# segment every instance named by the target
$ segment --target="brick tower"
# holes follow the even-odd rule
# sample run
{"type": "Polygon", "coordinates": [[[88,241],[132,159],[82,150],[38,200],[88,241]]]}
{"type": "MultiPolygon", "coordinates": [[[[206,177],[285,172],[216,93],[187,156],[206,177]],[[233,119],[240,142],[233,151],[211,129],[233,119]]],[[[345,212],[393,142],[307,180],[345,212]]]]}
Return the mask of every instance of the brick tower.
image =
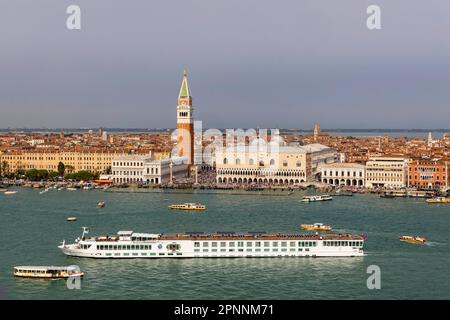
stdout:
{"type": "Polygon", "coordinates": [[[188,81],[187,76],[187,72],[185,68],[183,78],[178,98],[177,115],[178,143],[178,156],[187,157],[189,165],[194,165],[194,142],[193,113],[194,109],[192,105],[192,99],[188,81]]]}

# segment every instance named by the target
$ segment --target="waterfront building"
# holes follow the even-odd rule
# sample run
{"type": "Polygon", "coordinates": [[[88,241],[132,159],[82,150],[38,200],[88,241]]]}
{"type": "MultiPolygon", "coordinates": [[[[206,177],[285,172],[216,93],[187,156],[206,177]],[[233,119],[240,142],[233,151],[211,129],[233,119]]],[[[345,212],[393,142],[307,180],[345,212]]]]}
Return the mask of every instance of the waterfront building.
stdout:
{"type": "Polygon", "coordinates": [[[371,188],[380,187],[397,189],[406,187],[407,173],[406,175],[407,163],[405,157],[395,156],[380,156],[378,157],[370,157],[366,164],[366,187],[371,188]]]}
{"type": "Polygon", "coordinates": [[[19,170],[42,169],[50,171],[58,171],[58,163],[62,162],[66,168],[66,172],[77,172],[82,170],[94,172],[105,172],[110,168],[112,160],[115,156],[128,154],[128,150],[99,150],[95,149],[81,150],[69,150],[61,151],[57,150],[35,149],[30,151],[24,150],[12,151],[1,154],[0,161],[7,161],[10,172],[16,172],[19,170]]]}
{"type": "Polygon", "coordinates": [[[177,114],[177,128],[178,132],[177,147],[177,155],[180,157],[186,157],[188,160],[190,165],[194,164],[194,121],[193,115],[194,109],[192,103],[192,98],[188,80],[186,70],[184,70],[184,75],[179,93],[178,99],[177,114]]]}
{"type": "Polygon", "coordinates": [[[320,178],[322,183],[338,186],[342,185],[349,186],[365,187],[365,165],[360,164],[356,163],[332,163],[334,164],[320,165],[320,178]]]}
{"type": "Polygon", "coordinates": [[[279,185],[292,185],[312,180],[317,172],[317,167],[322,164],[335,162],[338,158],[338,154],[335,150],[323,145],[315,144],[304,146],[280,146],[268,143],[268,148],[262,150],[254,146],[245,146],[229,147],[223,150],[216,150],[215,156],[216,170],[217,173],[216,180],[218,184],[256,184],[279,185]]]}
{"type": "Polygon", "coordinates": [[[171,182],[171,178],[182,177],[186,176],[188,171],[188,159],[184,157],[173,157],[169,159],[156,159],[150,155],[129,155],[116,157],[112,161],[112,170],[111,180],[115,183],[138,183],[161,184],[171,182]]]}
{"type": "Polygon", "coordinates": [[[409,164],[408,173],[408,187],[414,187],[418,189],[437,189],[443,187],[448,187],[449,183],[448,178],[448,169],[449,162],[441,159],[412,159],[409,164]]]}

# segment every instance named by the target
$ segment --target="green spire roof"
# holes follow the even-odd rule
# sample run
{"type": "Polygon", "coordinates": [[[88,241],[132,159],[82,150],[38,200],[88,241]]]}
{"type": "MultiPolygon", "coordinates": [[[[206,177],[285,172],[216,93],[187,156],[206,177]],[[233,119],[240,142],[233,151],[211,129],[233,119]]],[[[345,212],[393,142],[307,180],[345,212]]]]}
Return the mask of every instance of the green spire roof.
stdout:
{"type": "Polygon", "coordinates": [[[189,85],[187,77],[187,72],[185,68],[184,71],[184,75],[181,87],[180,89],[179,98],[184,98],[191,97],[189,85]]]}

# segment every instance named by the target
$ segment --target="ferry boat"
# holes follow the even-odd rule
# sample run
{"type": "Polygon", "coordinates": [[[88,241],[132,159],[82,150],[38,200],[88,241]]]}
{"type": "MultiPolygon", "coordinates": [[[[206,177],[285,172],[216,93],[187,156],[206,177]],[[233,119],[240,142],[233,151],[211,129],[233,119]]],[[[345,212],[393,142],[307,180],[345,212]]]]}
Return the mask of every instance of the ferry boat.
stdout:
{"type": "Polygon", "coordinates": [[[177,204],[168,206],[168,208],[175,210],[193,210],[202,211],[207,210],[207,207],[205,205],[197,203],[185,203],[183,204],[177,204]]]}
{"type": "Polygon", "coordinates": [[[311,231],[331,231],[332,229],[332,227],[328,225],[325,225],[321,223],[315,223],[313,224],[303,224],[301,225],[301,229],[311,231]]]}
{"type": "Polygon", "coordinates": [[[58,247],[63,253],[69,256],[96,258],[232,258],[255,257],[352,257],[363,256],[363,245],[365,241],[365,236],[345,234],[303,235],[295,234],[267,234],[263,232],[251,232],[244,234],[240,234],[232,232],[219,232],[212,234],[207,234],[200,232],[189,232],[181,234],[167,235],[161,234],[139,233],[131,231],[119,231],[117,235],[107,236],[87,237],[88,229],[84,226],[82,236],[76,239],[73,244],[66,244],[64,240],[58,247]]]}
{"type": "Polygon", "coordinates": [[[424,244],[428,241],[426,239],[422,237],[412,236],[401,236],[399,239],[400,241],[409,243],[414,244],[424,244]]]}
{"type": "Polygon", "coordinates": [[[450,203],[450,198],[440,197],[434,197],[436,198],[428,199],[425,201],[428,203],[450,203]]]}
{"type": "Polygon", "coordinates": [[[57,279],[63,279],[71,277],[83,277],[84,273],[79,271],[79,268],[75,266],[62,267],[60,266],[15,266],[14,269],[14,276],[19,277],[34,278],[57,279]]]}
{"type": "Polygon", "coordinates": [[[325,201],[329,201],[333,199],[330,195],[315,195],[311,196],[304,196],[302,200],[300,201],[305,202],[310,202],[325,201]]]}

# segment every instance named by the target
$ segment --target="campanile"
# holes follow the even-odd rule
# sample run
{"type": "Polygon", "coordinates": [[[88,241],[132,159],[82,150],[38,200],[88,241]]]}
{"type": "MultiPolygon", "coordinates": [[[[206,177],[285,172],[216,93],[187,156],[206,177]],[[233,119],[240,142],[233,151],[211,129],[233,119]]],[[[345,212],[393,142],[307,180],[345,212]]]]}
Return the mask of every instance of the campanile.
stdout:
{"type": "Polygon", "coordinates": [[[193,113],[194,109],[192,105],[192,99],[188,81],[187,76],[187,72],[185,68],[181,86],[178,98],[177,115],[178,143],[178,156],[187,157],[189,165],[194,165],[194,142],[193,113]]]}

